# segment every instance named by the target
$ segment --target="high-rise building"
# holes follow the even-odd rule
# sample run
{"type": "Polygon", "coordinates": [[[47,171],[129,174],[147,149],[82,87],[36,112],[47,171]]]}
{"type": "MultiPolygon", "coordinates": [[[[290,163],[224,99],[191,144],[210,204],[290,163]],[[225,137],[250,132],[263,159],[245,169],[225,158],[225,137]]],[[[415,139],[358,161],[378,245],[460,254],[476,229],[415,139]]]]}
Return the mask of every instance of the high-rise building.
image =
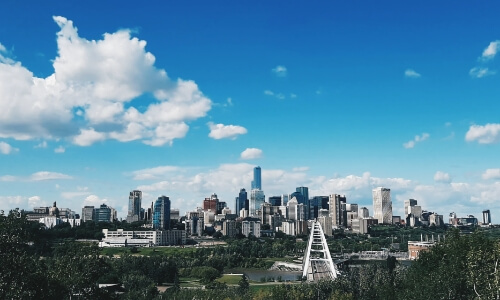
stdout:
{"type": "Polygon", "coordinates": [[[238,197],[236,197],[235,202],[235,213],[238,214],[239,214],[240,210],[245,208],[245,203],[248,199],[246,190],[243,188],[241,188],[238,197]]]}
{"type": "Polygon", "coordinates": [[[253,180],[251,184],[251,189],[257,189],[262,190],[261,179],[261,170],[260,166],[258,166],[254,168],[253,173],[253,180]]]}
{"type": "Polygon", "coordinates": [[[112,208],[108,207],[106,204],[102,204],[99,208],[95,208],[94,211],[94,216],[95,222],[111,222],[113,221],[112,216],[112,208]]]}
{"type": "Polygon", "coordinates": [[[369,212],[368,208],[364,207],[362,207],[358,209],[358,217],[361,218],[368,218],[369,216],[369,212]]]}
{"type": "Polygon", "coordinates": [[[138,190],[134,190],[130,192],[129,197],[129,204],[128,209],[127,222],[132,223],[130,222],[140,221],[141,208],[142,202],[142,192],[138,190]]]}
{"type": "Polygon", "coordinates": [[[483,219],[483,224],[488,225],[486,224],[491,224],[491,219],[490,210],[488,209],[489,210],[484,210],[482,211],[483,219]]]}
{"type": "Polygon", "coordinates": [[[408,208],[409,207],[416,206],[417,204],[417,200],[413,199],[409,199],[404,201],[404,213],[403,215],[405,219],[410,213],[411,213],[408,208]]]}
{"type": "Polygon", "coordinates": [[[308,191],[308,187],[304,187],[302,186],[296,188],[296,192],[300,193],[302,195],[305,213],[306,214],[305,216],[306,220],[309,219],[310,219],[310,204],[308,191]]]}
{"type": "Polygon", "coordinates": [[[203,210],[205,211],[209,211],[209,210],[215,213],[217,212],[217,208],[219,200],[217,197],[218,196],[214,193],[213,193],[210,198],[205,198],[203,202],[203,210]]]}
{"type": "Polygon", "coordinates": [[[347,222],[346,199],[345,195],[334,194],[330,194],[332,195],[329,195],[329,202],[330,214],[332,221],[332,227],[336,228],[344,226],[346,226],[347,222]]]}
{"type": "Polygon", "coordinates": [[[374,218],[378,220],[379,224],[392,224],[392,204],[390,192],[390,189],[382,187],[378,187],[372,190],[373,201],[374,213],[374,218]]]}
{"type": "Polygon", "coordinates": [[[281,205],[282,201],[281,203],[282,197],[280,196],[272,196],[268,198],[268,200],[272,207],[273,206],[281,206],[282,204],[281,205]]]}
{"type": "Polygon", "coordinates": [[[170,230],[170,213],[171,205],[169,197],[164,196],[160,196],[155,202],[154,206],[153,219],[152,223],[153,229],[160,230],[170,230]]]}
{"type": "Polygon", "coordinates": [[[84,206],[82,209],[82,217],[81,215],[82,222],[91,221],[89,220],[94,220],[94,206],[84,206]]]}
{"type": "Polygon", "coordinates": [[[257,217],[257,210],[259,210],[261,206],[265,201],[265,196],[263,191],[259,189],[254,189],[251,191],[251,195],[249,203],[249,216],[252,216],[257,217]]]}
{"type": "Polygon", "coordinates": [[[248,218],[242,222],[242,234],[248,237],[252,235],[258,238],[260,237],[260,232],[261,228],[260,220],[256,219],[248,218]]]}

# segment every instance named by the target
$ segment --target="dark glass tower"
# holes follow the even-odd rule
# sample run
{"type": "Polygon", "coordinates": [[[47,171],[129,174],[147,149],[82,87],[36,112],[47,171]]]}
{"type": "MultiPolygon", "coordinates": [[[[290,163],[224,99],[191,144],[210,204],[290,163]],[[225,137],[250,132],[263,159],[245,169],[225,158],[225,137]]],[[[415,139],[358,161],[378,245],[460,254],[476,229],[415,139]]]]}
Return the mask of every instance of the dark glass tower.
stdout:
{"type": "Polygon", "coordinates": [[[296,190],[296,192],[302,195],[303,203],[305,207],[306,214],[306,218],[309,219],[310,211],[310,204],[308,191],[308,187],[297,187],[296,190]]]}
{"type": "Polygon", "coordinates": [[[153,221],[153,229],[162,230],[170,230],[170,202],[169,197],[164,196],[160,196],[155,202],[154,206],[153,221]]]}
{"type": "Polygon", "coordinates": [[[247,209],[245,203],[246,203],[248,199],[246,190],[243,188],[241,190],[240,188],[239,196],[235,198],[236,204],[235,202],[236,206],[235,205],[236,210],[235,214],[239,215],[240,210],[244,208],[247,209]]]}

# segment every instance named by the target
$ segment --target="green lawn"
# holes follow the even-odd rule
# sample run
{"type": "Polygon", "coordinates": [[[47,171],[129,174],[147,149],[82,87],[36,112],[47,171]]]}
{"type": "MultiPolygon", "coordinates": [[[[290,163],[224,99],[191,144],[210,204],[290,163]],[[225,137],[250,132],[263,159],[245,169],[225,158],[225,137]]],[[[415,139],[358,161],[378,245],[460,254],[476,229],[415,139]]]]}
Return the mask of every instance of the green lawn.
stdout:
{"type": "Polygon", "coordinates": [[[219,278],[215,280],[222,283],[226,283],[228,285],[238,285],[239,281],[243,278],[242,277],[241,275],[236,275],[226,274],[219,278]]]}

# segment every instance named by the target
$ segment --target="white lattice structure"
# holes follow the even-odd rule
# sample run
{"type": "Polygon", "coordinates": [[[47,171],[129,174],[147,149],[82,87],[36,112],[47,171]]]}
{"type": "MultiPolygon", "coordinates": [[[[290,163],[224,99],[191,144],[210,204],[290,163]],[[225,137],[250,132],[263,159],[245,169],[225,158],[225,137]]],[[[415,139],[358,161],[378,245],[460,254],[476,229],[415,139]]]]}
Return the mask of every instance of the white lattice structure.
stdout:
{"type": "Polygon", "coordinates": [[[317,281],[323,279],[336,279],[339,273],[336,266],[333,262],[321,225],[318,221],[314,221],[312,225],[307,248],[303,262],[303,277],[305,277],[307,281],[317,281]]]}

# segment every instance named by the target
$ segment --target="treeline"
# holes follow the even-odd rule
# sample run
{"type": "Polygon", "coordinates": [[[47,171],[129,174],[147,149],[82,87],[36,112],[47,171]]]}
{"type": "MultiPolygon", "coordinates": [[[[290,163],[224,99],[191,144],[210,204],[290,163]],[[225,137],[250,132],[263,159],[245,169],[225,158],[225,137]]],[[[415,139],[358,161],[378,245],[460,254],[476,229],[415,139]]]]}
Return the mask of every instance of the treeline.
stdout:
{"type": "Polygon", "coordinates": [[[500,299],[500,276],[498,272],[500,255],[499,242],[482,232],[464,235],[457,231],[448,232],[446,240],[425,252],[409,267],[402,266],[392,256],[383,263],[351,267],[343,272],[335,281],[324,281],[316,283],[283,284],[256,291],[249,288],[248,281],[243,277],[238,286],[231,287],[213,280],[221,275],[226,268],[241,267],[256,267],[267,268],[272,262],[271,258],[293,256],[302,253],[305,247],[305,242],[291,238],[261,240],[253,238],[249,239],[231,240],[227,245],[210,248],[200,248],[193,251],[178,252],[174,255],[135,256],[128,254],[116,258],[100,255],[100,250],[93,243],[70,242],[64,239],[51,240],[44,245],[46,231],[37,227],[35,223],[29,222],[16,211],[0,217],[0,299],[371,299],[500,299]],[[198,278],[207,289],[180,289],[179,282],[181,277],[198,278]],[[119,295],[113,289],[98,288],[98,284],[118,284],[119,295]],[[166,284],[170,286],[165,293],[159,293],[157,286],[166,284]]]}

